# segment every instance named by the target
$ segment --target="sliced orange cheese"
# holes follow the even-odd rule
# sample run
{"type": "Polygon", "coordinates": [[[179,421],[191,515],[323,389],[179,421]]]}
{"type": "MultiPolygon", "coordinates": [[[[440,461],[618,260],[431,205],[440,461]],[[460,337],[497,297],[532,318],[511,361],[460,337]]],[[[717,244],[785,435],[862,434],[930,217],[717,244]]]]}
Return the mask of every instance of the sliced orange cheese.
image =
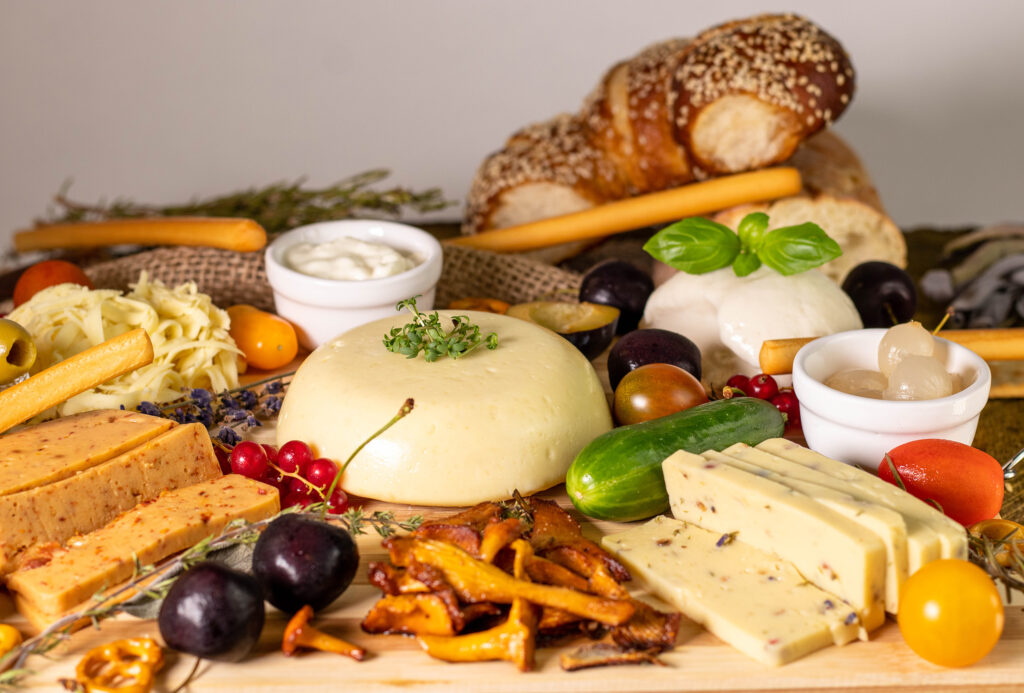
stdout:
{"type": "Polygon", "coordinates": [[[120,410],[97,410],[48,422],[3,435],[0,439],[0,496],[18,492],[59,481],[114,457],[147,441],[170,429],[174,425],[172,421],[139,413],[120,410]]]}
{"type": "Polygon", "coordinates": [[[16,603],[37,626],[43,619],[56,620],[61,614],[91,598],[94,594],[130,578],[136,570],[136,561],[142,565],[151,564],[194,545],[204,539],[219,534],[228,523],[239,518],[254,522],[271,516],[280,510],[278,491],[271,486],[233,474],[165,493],[152,502],[142,504],[124,513],[102,528],[76,538],[65,547],[54,551],[49,561],[38,567],[26,567],[7,576],[7,588],[14,593],[16,603]]]}
{"type": "MultiPolygon", "coordinates": [[[[94,531],[141,502],[155,499],[161,492],[194,484],[220,476],[221,470],[205,427],[197,423],[173,427],[151,439],[116,456],[59,481],[0,496],[0,576],[14,569],[16,556],[27,547],[44,542],[62,543],[76,534],[94,531]]],[[[88,435],[105,434],[106,430],[100,427],[88,435]]]]}

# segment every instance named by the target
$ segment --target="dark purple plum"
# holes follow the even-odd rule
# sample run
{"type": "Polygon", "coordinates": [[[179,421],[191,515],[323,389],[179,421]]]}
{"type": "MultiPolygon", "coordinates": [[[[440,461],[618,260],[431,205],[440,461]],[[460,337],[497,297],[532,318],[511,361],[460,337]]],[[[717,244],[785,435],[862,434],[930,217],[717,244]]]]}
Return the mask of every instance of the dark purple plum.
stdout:
{"type": "Polygon", "coordinates": [[[915,314],[917,303],[917,293],[913,280],[906,271],[892,264],[881,261],[867,261],[856,266],[846,275],[841,288],[849,295],[858,311],[865,327],[878,327],[885,328],[911,320],[915,314]]]}
{"type": "Polygon", "coordinates": [[[666,363],[677,366],[687,371],[699,380],[701,376],[701,356],[699,348],[688,338],[672,331],[660,329],[640,329],[625,334],[613,345],[608,358],[608,371],[610,383],[613,391],[625,375],[640,366],[652,363],[666,363]]]}
{"type": "Polygon", "coordinates": [[[186,570],[176,579],[161,605],[158,617],[158,626],[162,637],[170,648],[206,659],[233,662],[239,661],[249,653],[257,641],[264,624],[265,612],[263,592],[258,582],[251,576],[213,561],[206,561],[186,570]]]}
{"type": "Polygon", "coordinates": [[[359,563],[358,550],[350,534],[342,528],[312,518],[286,514],[272,521],[259,537],[254,548],[252,564],[253,573],[266,592],[267,600],[280,610],[292,615],[307,604],[317,612],[329,605],[351,584],[359,563]]]}
{"type": "Polygon", "coordinates": [[[613,306],[620,310],[617,333],[621,335],[636,329],[643,314],[646,303],[654,288],[653,280],[648,274],[629,262],[618,260],[607,260],[596,265],[587,272],[582,279],[579,296],[580,301],[595,303],[613,306]]]}

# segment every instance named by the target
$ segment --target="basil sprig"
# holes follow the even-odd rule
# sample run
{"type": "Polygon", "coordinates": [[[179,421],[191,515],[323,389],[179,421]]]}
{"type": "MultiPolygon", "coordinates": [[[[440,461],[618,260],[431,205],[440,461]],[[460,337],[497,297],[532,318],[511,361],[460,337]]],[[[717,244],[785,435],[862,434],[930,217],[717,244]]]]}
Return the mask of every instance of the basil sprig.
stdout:
{"type": "Polygon", "coordinates": [[[653,257],[681,271],[692,274],[703,274],[731,265],[736,275],[742,277],[754,272],[763,264],[785,276],[796,274],[819,266],[840,256],[842,251],[838,243],[827,235],[821,227],[812,222],[780,228],[768,232],[769,217],[761,211],[746,215],[740,222],[736,232],[721,224],[702,217],[690,217],[667,227],[653,236],[643,247],[653,257]]]}

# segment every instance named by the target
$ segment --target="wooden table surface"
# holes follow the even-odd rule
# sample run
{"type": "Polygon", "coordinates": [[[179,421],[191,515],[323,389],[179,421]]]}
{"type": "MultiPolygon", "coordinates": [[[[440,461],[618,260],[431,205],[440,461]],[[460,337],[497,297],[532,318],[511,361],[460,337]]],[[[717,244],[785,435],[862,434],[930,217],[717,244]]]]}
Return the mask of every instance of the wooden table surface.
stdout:
{"type": "MultiPolygon", "coordinates": [[[[376,535],[357,538],[362,560],[354,584],[314,622],[322,629],[366,648],[369,656],[362,662],[324,653],[307,653],[288,658],[278,650],[285,620],[280,613],[268,606],[268,622],[255,652],[241,664],[203,663],[188,692],[244,691],[506,691],[513,693],[540,691],[755,691],[784,690],[819,691],[849,688],[882,691],[1010,691],[1024,688],[1024,599],[1017,597],[1007,608],[1005,633],[993,652],[976,665],[961,669],[947,669],[933,665],[915,655],[904,643],[896,624],[890,620],[867,641],[827,648],[784,667],[771,668],[751,660],[684,618],[675,649],[660,656],[666,666],[620,666],[570,672],[560,670],[559,655],[584,641],[571,639],[537,652],[536,671],[521,674],[512,664],[501,662],[454,664],[434,660],[421,651],[413,638],[364,634],[358,624],[381,593],[367,582],[366,562],[387,558],[376,535]]],[[[100,630],[81,630],[48,658],[32,657],[28,666],[37,673],[28,681],[28,690],[57,690],[57,679],[73,676],[74,665],[88,648],[122,637],[158,635],[156,623],[124,616],[102,623],[100,630]]],[[[572,509],[561,485],[542,494],[568,508],[583,525],[585,534],[593,539],[626,528],[624,524],[588,521],[572,509]]],[[[187,675],[195,659],[168,653],[168,665],[160,675],[158,691],[172,691],[187,675]]],[[[452,511],[368,502],[366,510],[389,509],[401,517],[417,514],[433,516],[452,511]]],[[[8,598],[0,598],[0,621],[17,622],[8,598]]],[[[638,596],[647,598],[640,585],[633,585],[638,596]]]]}

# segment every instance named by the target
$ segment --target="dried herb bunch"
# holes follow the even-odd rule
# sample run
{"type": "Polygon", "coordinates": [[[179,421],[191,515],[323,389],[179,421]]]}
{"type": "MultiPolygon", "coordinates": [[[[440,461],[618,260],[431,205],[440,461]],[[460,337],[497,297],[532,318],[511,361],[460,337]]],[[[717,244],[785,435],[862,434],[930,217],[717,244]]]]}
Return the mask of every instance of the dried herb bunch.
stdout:
{"type": "Polygon", "coordinates": [[[211,437],[224,447],[230,448],[242,440],[242,433],[263,425],[261,419],[275,418],[281,407],[285,390],[295,372],[293,371],[218,393],[200,388],[190,389],[179,399],[169,403],[159,405],[151,402],[142,402],[136,409],[142,413],[171,419],[180,423],[200,422],[211,430],[211,437]]]}
{"type": "Polygon", "coordinates": [[[56,205],[45,218],[35,221],[39,225],[128,218],[143,218],[167,216],[203,216],[248,218],[257,221],[271,235],[302,225],[357,216],[398,216],[407,208],[421,213],[444,209],[456,203],[445,199],[438,187],[416,192],[399,186],[377,191],[370,187],[391,175],[387,169],[374,169],[347,178],[322,188],[305,187],[302,179],[292,183],[280,183],[178,205],[156,205],[140,204],[124,198],[117,198],[110,202],[91,204],[74,201],[68,195],[70,182],[65,184],[54,198],[56,205]]]}

